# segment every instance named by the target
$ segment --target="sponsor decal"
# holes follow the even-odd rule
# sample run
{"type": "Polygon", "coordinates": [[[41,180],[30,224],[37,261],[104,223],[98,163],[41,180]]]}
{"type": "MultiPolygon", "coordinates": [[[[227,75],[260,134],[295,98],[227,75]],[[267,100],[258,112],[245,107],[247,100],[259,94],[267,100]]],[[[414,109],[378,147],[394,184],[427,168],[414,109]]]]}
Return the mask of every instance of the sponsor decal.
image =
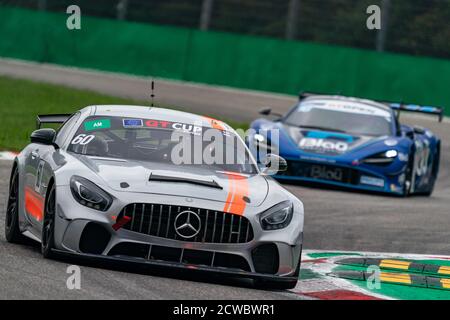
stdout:
{"type": "Polygon", "coordinates": [[[337,141],[327,140],[320,138],[311,138],[307,137],[309,138],[304,138],[300,141],[299,146],[302,149],[309,150],[313,150],[327,152],[340,153],[345,153],[348,149],[348,143],[341,141],[337,141]]]}
{"type": "Polygon", "coordinates": [[[324,166],[318,166],[312,165],[311,168],[310,174],[311,178],[318,179],[326,180],[343,181],[343,170],[340,168],[328,168],[324,166]]]}
{"type": "Polygon", "coordinates": [[[151,120],[146,120],[144,123],[146,127],[153,128],[162,128],[162,129],[166,128],[193,134],[195,135],[199,135],[201,134],[203,130],[202,126],[200,126],[189,124],[159,120],[153,120],[149,119],[151,120]]]}
{"type": "Polygon", "coordinates": [[[349,143],[353,143],[354,137],[350,135],[346,134],[337,133],[333,132],[334,133],[329,132],[315,131],[311,131],[307,132],[306,137],[310,138],[325,139],[333,139],[345,141],[349,143]]]}
{"type": "Polygon", "coordinates": [[[126,128],[134,128],[143,127],[143,120],[141,119],[123,119],[123,126],[126,128]]]}
{"type": "Polygon", "coordinates": [[[85,122],[84,125],[86,131],[89,131],[103,129],[107,129],[111,128],[111,123],[110,119],[97,119],[99,120],[94,120],[85,122]]]}
{"type": "Polygon", "coordinates": [[[416,148],[416,150],[414,162],[414,171],[417,176],[422,176],[426,174],[429,166],[430,150],[429,141],[427,140],[422,141],[424,142],[418,141],[415,142],[416,148]]]}
{"type": "Polygon", "coordinates": [[[299,112],[310,112],[314,108],[325,110],[334,111],[344,112],[356,114],[360,114],[377,116],[384,117],[387,121],[391,122],[391,115],[389,111],[385,110],[380,107],[372,106],[362,103],[346,101],[328,100],[320,100],[313,102],[305,102],[300,104],[297,110],[299,112]]]}
{"type": "Polygon", "coordinates": [[[95,136],[93,135],[79,134],[79,135],[75,137],[71,143],[71,144],[76,145],[83,145],[83,146],[88,144],[94,140],[95,138],[95,136]]]}
{"type": "Polygon", "coordinates": [[[146,127],[155,128],[170,128],[170,126],[172,123],[168,121],[154,120],[149,119],[151,120],[145,120],[145,125],[146,127]]]}
{"type": "Polygon", "coordinates": [[[362,175],[360,178],[360,183],[362,184],[374,186],[379,187],[384,187],[384,183],[385,183],[383,179],[366,176],[362,175]]]}

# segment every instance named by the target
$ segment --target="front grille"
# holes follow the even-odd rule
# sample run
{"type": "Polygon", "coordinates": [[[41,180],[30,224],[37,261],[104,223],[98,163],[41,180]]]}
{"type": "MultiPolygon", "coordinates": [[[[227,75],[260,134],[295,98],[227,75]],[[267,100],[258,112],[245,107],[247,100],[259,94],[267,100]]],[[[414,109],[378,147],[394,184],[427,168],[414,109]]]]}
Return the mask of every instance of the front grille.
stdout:
{"type": "Polygon", "coordinates": [[[327,164],[313,163],[301,161],[294,161],[290,160],[292,161],[288,161],[288,170],[283,173],[284,175],[293,176],[303,177],[308,178],[346,183],[355,185],[359,183],[360,174],[359,171],[351,168],[343,167],[327,164]]]}
{"type": "Polygon", "coordinates": [[[164,238],[182,241],[209,243],[245,243],[253,240],[253,230],[251,225],[247,218],[229,213],[204,209],[160,204],[151,204],[137,203],[126,206],[121,212],[119,217],[125,216],[131,219],[128,222],[123,228],[131,231],[164,238]],[[198,233],[195,237],[189,238],[184,238],[177,234],[175,230],[175,220],[178,214],[185,211],[191,211],[195,213],[199,216],[201,222],[198,233]]]}

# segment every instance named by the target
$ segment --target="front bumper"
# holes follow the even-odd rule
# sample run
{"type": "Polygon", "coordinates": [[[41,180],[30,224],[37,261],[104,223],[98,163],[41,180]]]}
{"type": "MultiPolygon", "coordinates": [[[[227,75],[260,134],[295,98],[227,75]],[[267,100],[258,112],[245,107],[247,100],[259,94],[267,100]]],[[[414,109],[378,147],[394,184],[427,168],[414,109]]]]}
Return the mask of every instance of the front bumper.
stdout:
{"type": "MultiPolygon", "coordinates": [[[[74,200],[66,186],[59,186],[57,190],[57,215],[55,233],[55,246],[59,251],[80,256],[85,256],[91,259],[99,259],[127,261],[154,265],[193,269],[213,272],[226,273],[248,277],[252,274],[259,278],[263,275],[274,278],[287,278],[294,277],[300,258],[303,239],[303,207],[300,214],[295,215],[289,226],[284,229],[269,232],[261,230],[258,218],[250,214],[248,218],[253,228],[254,235],[251,241],[244,243],[212,243],[183,241],[154,236],[121,228],[117,230],[112,229],[122,209],[131,203],[137,203],[141,202],[180,205],[180,197],[145,194],[126,194],[126,201],[120,199],[124,199],[124,194],[114,194],[115,200],[109,212],[102,212],[83,207],[74,200]],[[272,264],[273,268],[265,268],[263,264],[272,264]],[[58,197],[59,192],[70,196],[58,197]]],[[[217,210],[224,205],[214,208],[215,202],[195,199],[191,199],[189,206],[217,210]]]]}
{"type": "Polygon", "coordinates": [[[67,250],[51,249],[54,253],[61,257],[74,258],[78,261],[94,262],[113,263],[114,265],[122,263],[128,266],[132,265],[144,267],[146,266],[165,269],[168,268],[174,270],[205,273],[218,276],[224,276],[263,280],[270,281],[275,281],[279,283],[295,281],[298,281],[298,276],[280,276],[261,273],[243,271],[224,268],[210,268],[212,267],[193,265],[173,262],[155,261],[133,258],[126,256],[113,256],[115,257],[100,255],[87,254],[65,251],[67,250]]]}
{"type": "Polygon", "coordinates": [[[288,171],[273,177],[278,180],[298,181],[323,184],[351,189],[403,195],[403,191],[404,175],[403,171],[390,174],[385,174],[360,166],[355,166],[340,164],[307,161],[292,159],[288,159],[288,171]],[[312,167],[317,168],[313,174],[308,169],[312,167]]]}

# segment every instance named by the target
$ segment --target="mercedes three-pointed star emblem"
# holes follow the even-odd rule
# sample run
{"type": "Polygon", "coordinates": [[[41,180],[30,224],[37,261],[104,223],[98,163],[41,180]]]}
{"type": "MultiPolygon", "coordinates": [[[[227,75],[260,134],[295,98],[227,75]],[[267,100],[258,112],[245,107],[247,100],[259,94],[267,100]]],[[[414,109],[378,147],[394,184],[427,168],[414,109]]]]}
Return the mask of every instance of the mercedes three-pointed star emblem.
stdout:
{"type": "Polygon", "coordinates": [[[180,237],[188,239],[196,236],[200,232],[201,226],[201,220],[199,216],[195,212],[187,210],[180,213],[176,216],[174,223],[174,227],[176,232],[180,237]]]}

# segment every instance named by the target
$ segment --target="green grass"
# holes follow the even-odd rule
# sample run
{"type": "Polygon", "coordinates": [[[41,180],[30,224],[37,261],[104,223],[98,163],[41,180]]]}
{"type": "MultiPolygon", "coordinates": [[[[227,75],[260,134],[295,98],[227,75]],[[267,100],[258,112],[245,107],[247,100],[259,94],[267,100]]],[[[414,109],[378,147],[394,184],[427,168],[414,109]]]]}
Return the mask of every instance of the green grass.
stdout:
{"type": "MultiPolygon", "coordinates": [[[[2,124],[0,131],[0,150],[4,150],[19,151],[29,143],[29,137],[36,125],[36,115],[41,114],[64,113],[70,113],[89,105],[102,104],[122,104],[147,105],[149,101],[140,101],[115,97],[96,93],[91,91],[74,89],[62,86],[35,82],[4,77],[0,77],[0,117],[2,124]]],[[[221,119],[234,128],[248,128],[247,124],[221,119]]],[[[173,109],[188,111],[187,108],[173,107],[173,109]]],[[[215,117],[212,113],[210,116],[215,117]]]]}

